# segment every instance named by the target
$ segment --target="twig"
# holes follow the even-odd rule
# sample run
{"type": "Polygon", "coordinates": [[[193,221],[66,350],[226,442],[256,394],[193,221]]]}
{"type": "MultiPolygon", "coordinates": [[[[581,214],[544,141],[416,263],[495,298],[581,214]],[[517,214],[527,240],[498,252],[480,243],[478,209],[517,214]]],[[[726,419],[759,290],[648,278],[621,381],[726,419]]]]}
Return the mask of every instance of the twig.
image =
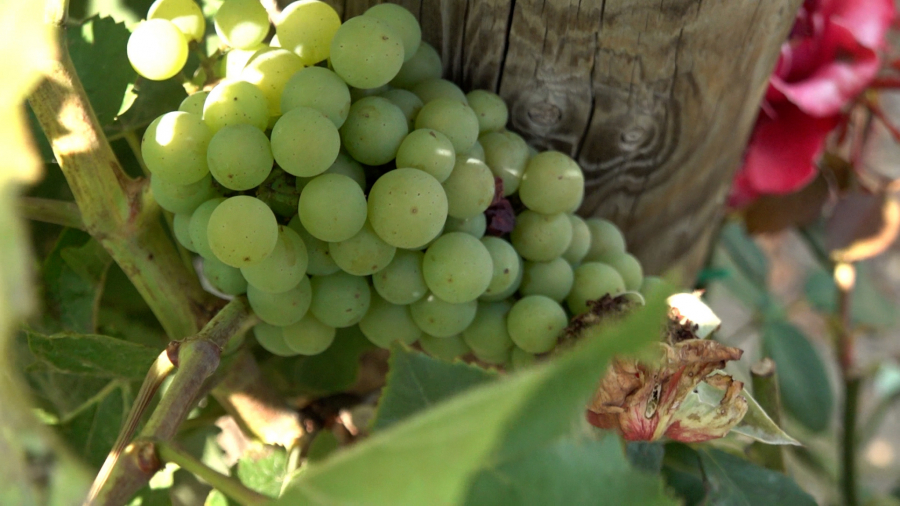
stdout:
{"type": "MultiPolygon", "coordinates": [[[[781,426],[781,405],[776,373],[776,363],[767,357],[759,362],[753,365],[750,370],[752,378],[753,394],[755,399],[777,425],[781,426]]],[[[781,472],[785,472],[783,445],[770,445],[756,442],[751,445],[750,451],[764,467],[781,472]]]]}
{"type": "Polygon", "coordinates": [[[843,410],[843,432],[841,442],[841,461],[842,465],[841,486],[844,503],[848,506],[858,505],[857,488],[856,451],[856,422],[861,381],[855,369],[855,337],[851,327],[851,296],[855,281],[855,269],[852,264],[838,263],[834,270],[834,277],[838,290],[838,307],[837,348],[845,395],[843,410]]]}
{"type": "Polygon", "coordinates": [[[31,220],[54,224],[86,231],[87,229],[83,221],[78,207],[74,202],[70,202],[59,200],[34,197],[20,197],[18,201],[18,209],[22,216],[31,220]]]}

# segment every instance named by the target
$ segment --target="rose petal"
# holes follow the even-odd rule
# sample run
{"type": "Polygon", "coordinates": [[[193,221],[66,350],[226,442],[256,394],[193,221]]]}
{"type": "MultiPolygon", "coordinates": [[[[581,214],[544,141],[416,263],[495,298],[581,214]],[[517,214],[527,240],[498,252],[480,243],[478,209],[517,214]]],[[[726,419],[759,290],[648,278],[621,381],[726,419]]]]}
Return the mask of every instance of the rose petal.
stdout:
{"type": "Polygon", "coordinates": [[[850,0],[836,1],[832,0],[822,7],[825,16],[845,26],[853,35],[858,42],[872,49],[880,48],[884,43],[886,33],[895,16],[895,8],[893,0],[850,0]]]}

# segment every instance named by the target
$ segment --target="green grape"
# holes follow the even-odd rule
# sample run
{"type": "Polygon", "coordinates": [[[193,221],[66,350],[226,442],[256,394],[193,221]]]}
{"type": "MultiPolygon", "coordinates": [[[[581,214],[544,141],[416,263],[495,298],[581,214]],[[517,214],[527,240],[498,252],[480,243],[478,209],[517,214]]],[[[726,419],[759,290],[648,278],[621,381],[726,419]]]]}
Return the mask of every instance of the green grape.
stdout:
{"type": "MultiPolygon", "coordinates": [[[[335,161],[323,174],[340,174],[352,178],[364,192],[366,188],[366,175],[362,165],[345,152],[340,151],[335,161]]],[[[298,177],[296,180],[296,190],[300,193],[313,178],[298,177]]]]}
{"type": "Polygon", "coordinates": [[[584,190],[584,177],[581,169],[575,161],[569,156],[557,151],[545,151],[531,158],[528,163],[522,176],[518,191],[523,204],[530,209],[545,214],[551,214],[569,211],[571,207],[576,207],[583,198],[584,190]]]}
{"type": "Polygon", "coordinates": [[[281,97],[287,83],[294,74],[303,68],[303,64],[299,57],[292,52],[282,49],[272,49],[267,51],[259,51],[252,56],[240,74],[240,79],[253,83],[262,91],[268,102],[270,120],[274,120],[281,115],[281,97]]]}
{"type": "Polygon", "coordinates": [[[241,49],[247,49],[257,45],[263,41],[269,30],[269,21],[267,12],[258,0],[227,0],[222,3],[214,17],[215,30],[222,42],[231,47],[241,49]]]}
{"type": "Polygon", "coordinates": [[[265,323],[259,323],[254,328],[254,335],[261,346],[266,350],[275,355],[279,356],[288,357],[298,354],[288,347],[285,341],[283,331],[281,327],[276,326],[265,323]]]}
{"type": "Polygon", "coordinates": [[[293,287],[285,291],[277,293],[266,292],[258,289],[253,284],[248,284],[247,295],[251,307],[259,318],[269,324],[282,326],[289,325],[298,321],[306,315],[312,300],[312,290],[310,280],[305,276],[301,276],[300,281],[293,287]]]}
{"type": "Polygon", "coordinates": [[[565,213],[546,215],[527,210],[517,215],[515,227],[511,234],[511,242],[520,255],[526,260],[547,262],[561,256],[566,250],[572,238],[572,225],[565,213]]]}
{"type": "Polygon", "coordinates": [[[583,260],[585,262],[601,261],[602,257],[625,252],[626,248],[624,237],[618,228],[614,224],[607,220],[599,218],[591,218],[584,221],[591,232],[591,240],[589,249],[583,260]]]}
{"type": "Polygon", "coordinates": [[[164,19],[171,22],[190,40],[201,41],[205,32],[206,24],[202,11],[194,0],[155,0],[148,9],[147,20],[158,19],[164,19]]]}
{"type": "Polygon", "coordinates": [[[410,304],[424,297],[428,290],[422,271],[422,265],[424,257],[424,253],[420,251],[413,251],[400,249],[396,251],[394,257],[387,267],[372,275],[372,282],[377,293],[390,303],[401,305],[410,304]]]}
{"type": "Polygon", "coordinates": [[[489,353],[479,352],[472,350],[472,353],[478,360],[487,364],[502,366],[506,365],[510,361],[511,350],[505,350],[490,354],[489,353]]]}
{"type": "Polygon", "coordinates": [[[311,279],[313,294],[310,310],[319,320],[327,325],[338,328],[348,327],[357,324],[370,308],[371,294],[366,278],[356,276],[340,271],[327,276],[315,276],[311,279]]]}
{"type": "Polygon", "coordinates": [[[286,112],[277,120],[271,133],[272,149],[275,159],[281,168],[293,175],[301,177],[312,177],[325,172],[335,161],[340,150],[340,136],[336,127],[321,111],[307,107],[297,107],[286,112]]]}
{"type": "Polygon", "coordinates": [[[466,233],[480,239],[485,235],[487,223],[485,214],[481,213],[471,218],[463,220],[456,218],[448,217],[443,230],[444,233],[457,232],[461,232],[466,233]]]}
{"type": "Polygon", "coordinates": [[[330,256],[329,247],[328,243],[312,236],[302,225],[298,215],[294,215],[288,226],[298,233],[306,246],[308,256],[307,273],[311,275],[321,276],[336,273],[341,269],[330,256]]]}
{"type": "Polygon", "coordinates": [[[439,131],[448,137],[453,145],[456,153],[464,153],[470,150],[478,139],[478,120],[473,110],[463,102],[445,98],[438,98],[425,104],[418,114],[415,125],[417,129],[430,128],[439,131]]]}
{"type": "Polygon", "coordinates": [[[414,94],[408,90],[400,89],[390,89],[377,95],[389,100],[402,111],[407,120],[408,131],[412,132],[415,128],[415,119],[423,106],[423,102],[414,94]]]}
{"type": "Polygon", "coordinates": [[[204,259],[215,258],[215,256],[209,245],[207,230],[210,218],[213,212],[221,203],[225,201],[225,198],[218,197],[209,200],[198,206],[191,216],[189,227],[189,235],[197,253],[201,255],[204,259]]]}
{"type": "Polygon", "coordinates": [[[490,205],[493,199],[495,191],[495,184],[494,177],[486,164],[478,159],[465,156],[457,156],[455,164],[448,178],[442,183],[448,200],[448,215],[460,219],[468,219],[483,213],[490,205]]]}
{"type": "Polygon", "coordinates": [[[268,102],[260,89],[253,84],[245,81],[235,80],[222,80],[209,93],[203,107],[203,120],[214,133],[226,126],[238,124],[249,124],[264,132],[269,123],[268,102]]]}
{"type": "Polygon", "coordinates": [[[352,102],[354,103],[364,98],[372,96],[381,96],[381,94],[391,89],[390,85],[385,85],[377,87],[365,89],[361,88],[349,87],[352,102]]]}
{"type": "Polygon", "coordinates": [[[440,182],[444,182],[451,174],[457,161],[452,143],[444,134],[432,129],[421,129],[410,132],[403,140],[396,154],[396,164],[398,168],[413,168],[421,170],[433,176],[440,182]]]}
{"type": "Polygon", "coordinates": [[[289,290],[294,287],[305,278],[309,258],[306,246],[299,234],[289,227],[279,226],[278,239],[272,253],[257,264],[241,268],[241,272],[249,284],[260,291],[272,293],[279,293],[289,290]]]}
{"type": "Polygon", "coordinates": [[[206,156],[206,151],[212,137],[212,132],[200,117],[184,112],[176,111],[167,113],[155,119],[147,128],[142,138],[141,151],[145,163],[152,174],[172,184],[186,185],[199,181],[209,173],[206,156]]]}
{"type": "Polygon", "coordinates": [[[485,154],[484,149],[480,142],[476,141],[472,148],[466,153],[464,153],[464,156],[470,158],[475,158],[484,163],[486,158],[485,154]]]}
{"type": "Polygon", "coordinates": [[[375,182],[370,190],[368,201],[369,219],[377,234],[386,242],[396,247],[414,249],[424,246],[440,233],[447,216],[447,199],[443,187],[434,177],[420,170],[408,168],[400,168],[385,173],[375,182]]]}
{"type": "Polygon", "coordinates": [[[510,337],[517,346],[525,351],[536,354],[550,351],[555,347],[560,334],[568,324],[568,319],[565,312],[559,303],[547,297],[539,295],[531,295],[522,298],[513,305],[507,317],[507,326],[510,337]]]}
{"type": "Polygon", "coordinates": [[[270,46],[262,43],[247,49],[231,49],[226,52],[223,59],[223,63],[225,70],[225,78],[230,79],[239,79],[242,72],[250,59],[259,52],[263,50],[271,50],[270,46]]]}
{"type": "Polygon", "coordinates": [[[548,262],[525,262],[522,281],[519,291],[522,295],[542,295],[550,298],[558,302],[562,302],[570,292],[574,281],[574,272],[572,267],[564,258],[560,257],[548,262]]]}
{"type": "Polygon", "coordinates": [[[470,352],[468,347],[460,336],[456,335],[447,337],[439,337],[423,334],[419,341],[421,346],[424,351],[433,357],[447,361],[451,361],[470,352]]]}
{"type": "Polygon", "coordinates": [[[340,130],[340,136],[345,148],[352,157],[361,162],[368,165],[380,165],[388,162],[395,158],[399,147],[408,132],[407,120],[402,111],[390,101],[382,97],[374,96],[361,99],[352,105],[347,119],[340,130]]]}
{"type": "Polygon", "coordinates": [[[483,295],[492,295],[505,292],[515,281],[519,274],[519,270],[522,262],[518,254],[510,243],[497,237],[490,236],[481,238],[481,241],[489,252],[492,262],[492,276],[489,284],[483,295]]]}
{"type": "Polygon", "coordinates": [[[567,249],[563,254],[562,257],[571,264],[576,265],[584,258],[590,248],[591,238],[591,232],[586,222],[580,216],[569,214],[568,217],[572,225],[572,239],[567,249]]]}
{"type": "Polygon", "coordinates": [[[365,276],[373,274],[385,268],[392,261],[397,248],[385,243],[375,232],[367,221],[362,229],[354,236],[344,241],[328,243],[332,259],[346,272],[358,276],[365,276]]]}
{"type": "Polygon", "coordinates": [[[283,11],[276,25],[276,36],[281,47],[291,51],[298,55],[304,65],[311,66],[329,57],[331,41],[341,24],[339,15],[331,6],[324,2],[312,0],[306,0],[289,4],[283,11]]]}
{"type": "Polygon", "coordinates": [[[479,122],[479,131],[481,134],[494,131],[502,131],[507,124],[509,115],[507,106],[503,99],[497,94],[484,90],[473,90],[466,95],[467,100],[469,105],[475,112],[479,122]]]}
{"type": "Polygon", "coordinates": [[[387,24],[401,39],[404,51],[404,60],[410,60],[418,49],[421,42],[421,29],[418,21],[412,13],[399,5],[387,3],[383,3],[370,7],[363,15],[376,18],[387,24]]]}
{"type": "Polygon", "coordinates": [[[492,281],[493,267],[491,254],[485,244],[471,235],[459,232],[454,232],[440,236],[426,251],[423,262],[423,274],[426,284],[433,294],[448,302],[458,304],[474,300],[484,293],[492,281]]]}
{"type": "Polygon", "coordinates": [[[516,346],[512,350],[510,356],[510,364],[514,372],[531,366],[536,363],[536,358],[534,354],[527,352],[516,346]]]}
{"type": "Polygon", "coordinates": [[[495,294],[485,294],[478,298],[483,302],[496,302],[505,300],[512,296],[519,288],[523,279],[524,265],[521,258],[517,256],[519,263],[517,270],[517,275],[512,284],[506,289],[495,294]]]}
{"type": "Polygon", "coordinates": [[[396,76],[404,62],[404,50],[402,38],[388,23],[371,16],[359,16],[347,20],[342,24],[333,37],[330,50],[331,64],[335,72],[350,86],[364,89],[375,88],[386,84],[396,76]]]}
{"type": "Polygon", "coordinates": [[[245,267],[259,263],[272,253],[277,243],[278,235],[278,226],[274,213],[265,203],[254,197],[241,195],[229,198],[217,206],[209,218],[208,231],[209,247],[218,259],[233,267],[245,267]]]}
{"type": "Polygon", "coordinates": [[[612,267],[621,275],[627,291],[636,291],[640,289],[643,281],[643,271],[640,262],[633,256],[627,253],[612,253],[601,257],[596,260],[612,267]]]}
{"type": "Polygon", "coordinates": [[[471,324],[475,317],[478,305],[475,300],[459,304],[445,302],[431,293],[425,297],[409,305],[412,317],[418,327],[431,336],[440,337],[449,337],[461,333],[471,324]]]}
{"type": "Polygon", "coordinates": [[[282,329],[284,342],[288,348],[296,354],[311,356],[319,354],[323,352],[330,347],[334,340],[336,335],[336,329],[323,323],[317,319],[311,314],[306,314],[301,320],[293,324],[286,326],[282,329]]]}
{"type": "Polygon", "coordinates": [[[213,198],[220,196],[218,192],[213,185],[211,175],[207,174],[199,181],[185,185],[172,184],[162,178],[153,176],[150,179],[150,187],[154,198],[163,209],[175,213],[191,213],[202,203],[213,198]]]}
{"type": "Polygon", "coordinates": [[[658,293],[669,296],[679,292],[679,289],[668,281],[662,278],[655,276],[644,276],[639,292],[645,296],[658,293]]]}
{"type": "Polygon", "coordinates": [[[365,196],[357,183],[348,177],[340,174],[323,174],[315,178],[307,184],[300,196],[298,208],[301,223],[308,232],[318,239],[329,242],[338,242],[346,240],[356,235],[366,222],[367,214],[367,205],[365,196]]]}
{"type": "Polygon", "coordinates": [[[173,218],[173,228],[174,234],[179,243],[189,251],[196,252],[196,250],[191,239],[189,227],[191,218],[191,212],[187,213],[175,214],[173,218]]]}
{"type": "Polygon", "coordinates": [[[302,107],[307,107],[315,109],[321,112],[338,128],[342,126],[348,116],[351,105],[351,99],[348,87],[333,71],[322,67],[307,67],[297,72],[289,79],[284,88],[280,102],[282,113],[286,113],[295,108],[302,107]]]}
{"type": "Polygon", "coordinates": [[[418,49],[411,58],[404,62],[396,76],[390,81],[390,85],[397,88],[408,89],[420,82],[429,79],[441,77],[443,70],[443,66],[440,55],[437,52],[434,47],[427,43],[422,41],[418,49]]]}
{"type": "Polygon", "coordinates": [[[625,291],[625,284],[620,274],[611,266],[597,262],[586,262],[575,269],[573,286],[567,298],[568,307],[573,314],[580,314],[588,311],[588,301],[598,300],[605,295],[617,296],[625,291]]]}
{"type": "Polygon", "coordinates": [[[135,71],[140,75],[151,80],[161,81],[171,78],[181,71],[187,61],[188,51],[187,39],[180,29],[170,21],[163,19],[152,19],[140,23],[129,37],[126,50],[128,59],[135,71]]]}
{"type": "Polygon", "coordinates": [[[235,296],[246,292],[248,288],[248,283],[241,274],[240,270],[225,264],[214,258],[204,259],[202,268],[204,276],[215,289],[224,294],[235,296]]]}
{"type": "Polygon", "coordinates": [[[202,117],[204,104],[209,92],[207,91],[199,91],[190,95],[183,100],[179,106],[178,111],[184,112],[202,117]]]}
{"type": "Polygon", "coordinates": [[[502,131],[500,132],[490,132],[480,136],[479,141],[483,148],[485,156],[485,162],[489,167],[494,176],[502,179],[504,186],[504,196],[510,196],[518,190],[524,171],[530,157],[528,145],[523,138],[513,132],[502,131]]]}
{"type": "MultiPolygon", "coordinates": [[[[509,351],[513,344],[507,329],[507,315],[512,306],[512,302],[506,301],[486,303],[482,302],[478,304],[476,315],[472,323],[463,331],[462,336],[466,343],[478,357],[498,357],[509,351]]],[[[486,360],[493,363],[495,360],[486,360]]]]}
{"type": "Polygon", "coordinates": [[[468,104],[468,102],[465,94],[457,85],[450,81],[438,78],[421,81],[409,89],[425,104],[439,98],[444,98],[468,104]]]}
{"type": "Polygon", "coordinates": [[[223,128],[215,134],[209,144],[207,158],[209,169],[216,181],[226,188],[239,191],[252,189],[264,182],[271,172],[274,160],[269,140],[263,132],[254,126],[247,124],[234,124],[223,128]]]}
{"type": "Polygon", "coordinates": [[[382,348],[389,348],[392,342],[399,341],[404,344],[410,345],[418,340],[423,334],[411,317],[409,306],[393,304],[373,293],[369,310],[359,323],[359,327],[363,334],[373,343],[382,348]]]}

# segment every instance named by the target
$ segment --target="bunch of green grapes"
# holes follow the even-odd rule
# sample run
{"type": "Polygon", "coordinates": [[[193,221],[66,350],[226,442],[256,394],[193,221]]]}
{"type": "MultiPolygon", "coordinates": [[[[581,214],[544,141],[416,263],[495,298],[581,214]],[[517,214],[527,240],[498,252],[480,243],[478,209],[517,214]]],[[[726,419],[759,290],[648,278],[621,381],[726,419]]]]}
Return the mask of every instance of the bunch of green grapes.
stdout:
{"type": "MultiPolygon", "coordinates": [[[[574,159],[557,151],[534,153],[520,136],[506,129],[509,109],[499,95],[478,89],[467,94],[442,76],[442,63],[435,49],[423,41],[416,17],[398,5],[382,4],[342,24],[336,12],[324,2],[307,0],[289,5],[275,24],[276,39],[263,43],[270,30],[265,11],[256,0],[226,0],[213,20],[224,47],[222,73],[208,89],[189,96],[178,109],[153,120],[143,136],[142,151],[156,202],[174,214],[174,233],[181,245],[203,258],[203,276],[222,295],[245,294],[261,322],[254,331],[260,346],[277,355],[317,354],[328,348],[339,329],[355,327],[377,346],[388,347],[394,341],[418,345],[432,355],[448,359],[464,356],[515,369],[552,350],[571,317],[589,310],[589,301],[640,289],[646,281],[639,262],[626,252],[624,237],[612,223],[596,218],[585,220],[574,214],[584,197],[584,174],[574,159]]],[[[176,24],[178,9],[160,7],[152,13],[164,12],[176,24]]],[[[167,0],[155,5],[193,5],[192,0],[167,0]]]]}

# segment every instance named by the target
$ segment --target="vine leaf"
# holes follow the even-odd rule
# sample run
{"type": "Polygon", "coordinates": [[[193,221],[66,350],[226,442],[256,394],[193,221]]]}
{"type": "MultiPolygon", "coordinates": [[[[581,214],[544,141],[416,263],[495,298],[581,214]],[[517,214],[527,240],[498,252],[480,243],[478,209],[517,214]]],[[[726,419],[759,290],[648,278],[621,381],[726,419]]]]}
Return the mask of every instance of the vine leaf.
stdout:
{"type": "Polygon", "coordinates": [[[757,466],[743,459],[715,449],[709,449],[698,452],[708,491],[706,500],[707,504],[726,505],[769,506],[815,506],[815,500],[805,492],[791,479],[784,474],[757,466]]]}
{"type": "Polygon", "coordinates": [[[114,444],[121,426],[133,401],[133,396],[129,384],[120,380],[113,380],[86,403],[70,414],[58,428],[62,435],[82,458],[93,467],[98,468],[102,465],[110,449],[114,444]]]}
{"type": "Polygon", "coordinates": [[[43,269],[43,277],[46,288],[45,299],[48,311],[55,321],[45,321],[46,325],[55,330],[64,330],[82,333],[95,333],[99,305],[107,273],[113,260],[99,243],[84,232],[72,229],[65,229],[60,235],[52,251],[45,261],[43,269]]]}
{"type": "MultiPolygon", "coordinates": [[[[767,444],[776,445],[793,445],[800,446],[801,443],[787,434],[775,423],[758,403],[745,389],[740,395],[746,399],[748,408],[740,423],[731,430],[767,444]]],[[[699,402],[713,407],[718,405],[725,393],[724,391],[705,382],[701,382],[689,396],[689,398],[696,398],[695,402],[699,402]]]]}
{"type": "Polygon", "coordinates": [[[288,461],[286,449],[279,447],[269,446],[264,448],[249,451],[242,456],[237,465],[237,477],[244,485],[256,491],[274,498],[280,494],[288,469],[288,461]]]}
{"type": "Polygon", "coordinates": [[[28,345],[33,354],[40,360],[59,372],[139,381],[143,379],[151,365],[159,354],[160,350],[102,335],[80,334],[66,334],[46,335],[32,331],[27,331],[28,345]]]}

